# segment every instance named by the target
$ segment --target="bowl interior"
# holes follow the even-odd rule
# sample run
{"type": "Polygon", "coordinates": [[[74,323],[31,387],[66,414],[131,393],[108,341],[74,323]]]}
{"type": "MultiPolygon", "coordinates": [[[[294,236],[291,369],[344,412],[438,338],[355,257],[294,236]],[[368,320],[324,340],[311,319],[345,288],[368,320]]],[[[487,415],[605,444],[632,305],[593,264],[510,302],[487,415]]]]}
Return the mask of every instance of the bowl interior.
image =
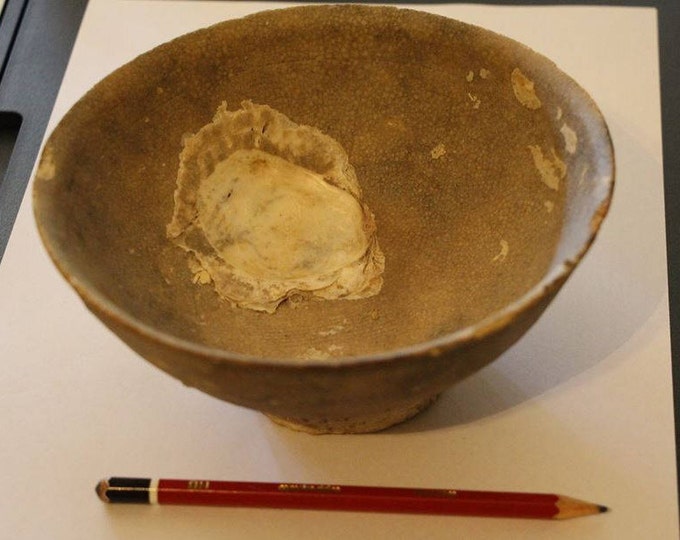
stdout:
{"type": "Polygon", "coordinates": [[[48,142],[35,186],[35,215],[51,256],[89,302],[112,302],[134,319],[183,339],[241,354],[271,358],[354,357],[398,349],[440,337],[474,324],[521,297],[540,282],[551,268],[579,257],[597,227],[596,217],[606,195],[606,179],[611,176],[611,148],[602,118],[584,91],[550,62],[515,42],[481,29],[439,17],[398,9],[324,6],[268,12],[237,21],[229,21],[180,38],[143,55],[103,80],[68,113],[48,142]],[[218,298],[211,287],[193,284],[184,252],[167,241],[164,229],[171,218],[181,138],[208,123],[222,100],[235,109],[243,99],[271,106],[298,123],[312,125],[338,140],[349,154],[367,202],[376,217],[379,241],[386,258],[383,290],[377,296],[363,300],[311,301],[294,308],[284,304],[272,315],[234,308],[218,298]],[[523,104],[511,82],[518,69],[541,102],[538,109],[523,104]],[[559,186],[549,186],[539,164],[553,167],[559,186]],[[536,162],[536,147],[544,160],[536,162]]]}

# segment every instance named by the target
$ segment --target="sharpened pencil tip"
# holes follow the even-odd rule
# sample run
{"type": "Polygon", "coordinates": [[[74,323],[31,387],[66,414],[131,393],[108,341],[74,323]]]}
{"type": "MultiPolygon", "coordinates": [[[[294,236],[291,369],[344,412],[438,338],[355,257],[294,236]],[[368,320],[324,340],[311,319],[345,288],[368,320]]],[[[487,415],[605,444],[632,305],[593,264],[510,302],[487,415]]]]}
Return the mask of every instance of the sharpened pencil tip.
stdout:
{"type": "Polygon", "coordinates": [[[600,513],[604,513],[609,511],[609,508],[605,506],[601,505],[598,505],[598,509],[600,513]]]}

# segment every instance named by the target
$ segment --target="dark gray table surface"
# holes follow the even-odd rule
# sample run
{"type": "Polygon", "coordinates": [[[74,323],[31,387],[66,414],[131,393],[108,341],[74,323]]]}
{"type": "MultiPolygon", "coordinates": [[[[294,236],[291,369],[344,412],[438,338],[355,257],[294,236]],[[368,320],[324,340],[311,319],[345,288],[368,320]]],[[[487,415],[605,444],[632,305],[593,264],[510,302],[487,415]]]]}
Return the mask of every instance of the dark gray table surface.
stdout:
{"type": "MultiPolygon", "coordinates": [[[[88,0],[6,0],[0,21],[0,263],[27,184],[32,171],[81,20],[88,0]]],[[[666,218],[670,308],[675,410],[676,448],[680,445],[680,0],[586,0],[556,1],[526,0],[522,2],[495,0],[466,0],[465,3],[480,3],[506,5],[599,5],[656,7],[658,12],[666,218]]],[[[404,3],[419,3],[413,0],[404,3]]]]}

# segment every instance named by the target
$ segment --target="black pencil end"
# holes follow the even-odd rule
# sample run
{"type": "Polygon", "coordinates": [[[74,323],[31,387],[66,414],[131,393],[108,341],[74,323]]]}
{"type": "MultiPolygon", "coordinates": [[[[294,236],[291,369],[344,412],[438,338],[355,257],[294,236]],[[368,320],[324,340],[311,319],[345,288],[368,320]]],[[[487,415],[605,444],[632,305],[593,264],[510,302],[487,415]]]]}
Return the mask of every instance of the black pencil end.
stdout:
{"type": "Polygon", "coordinates": [[[95,491],[98,497],[104,502],[110,502],[107,496],[107,491],[109,487],[109,484],[107,480],[102,480],[98,482],[95,488],[95,491]]]}
{"type": "Polygon", "coordinates": [[[609,511],[609,508],[603,505],[598,505],[599,514],[600,513],[604,513],[609,511]]]}

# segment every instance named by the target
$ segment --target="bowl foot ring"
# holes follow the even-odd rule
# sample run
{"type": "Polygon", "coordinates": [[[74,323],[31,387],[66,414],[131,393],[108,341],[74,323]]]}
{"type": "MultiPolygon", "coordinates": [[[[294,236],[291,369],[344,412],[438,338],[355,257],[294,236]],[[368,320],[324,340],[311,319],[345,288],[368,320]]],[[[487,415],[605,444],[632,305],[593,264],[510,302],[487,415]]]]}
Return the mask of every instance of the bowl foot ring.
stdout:
{"type": "Polygon", "coordinates": [[[273,422],[293,430],[313,434],[347,434],[368,433],[380,431],[405,421],[417,415],[429,407],[440,396],[437,394],[397,408],[392,408],[375,414],[349,418],[330,419],[326,418],[298,418],[282,417],[265,413],[273,422]]]}

